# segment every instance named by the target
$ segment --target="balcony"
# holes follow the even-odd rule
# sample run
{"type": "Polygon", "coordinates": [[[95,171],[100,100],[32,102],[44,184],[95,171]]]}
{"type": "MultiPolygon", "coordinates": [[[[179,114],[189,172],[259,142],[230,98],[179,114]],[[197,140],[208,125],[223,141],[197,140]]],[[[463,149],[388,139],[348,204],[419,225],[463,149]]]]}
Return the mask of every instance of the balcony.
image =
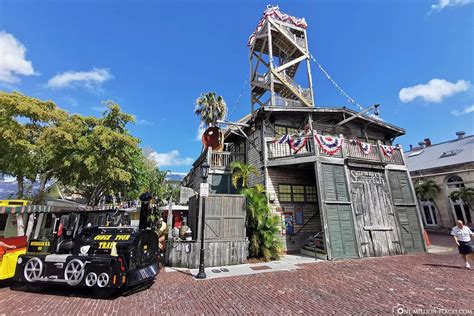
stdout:
{"type": "Polygon", "coordinates": [[[232,162],[239,161],[245,162],[245,153],[229,152],[212,152],[210,162],[211,170],[215,169],[224,170],[230,170],[230,166],[232,162]]]}
{"type": "Polygon", "coordinates": [[[288,143],[280,144],[274,140],[267,139],[267,153],[269,161],[281,158],[291,158],[304,157],[314,155],[323,157],[340,158],[344,158],[366,162],[374,162],[388,164],[404,165],[403,152],[401,147],[397,149],[393,150],[391,157],[384,155],[381,151],[379,144],[373,144],[369,153],[364,153],[359,144],[350,141],[346,139],[344,141],[341,150],[332,155],[325,153],[316,141],[310,137],[307,141],[304,147],[300,151],[296,152],[288,143]]]}

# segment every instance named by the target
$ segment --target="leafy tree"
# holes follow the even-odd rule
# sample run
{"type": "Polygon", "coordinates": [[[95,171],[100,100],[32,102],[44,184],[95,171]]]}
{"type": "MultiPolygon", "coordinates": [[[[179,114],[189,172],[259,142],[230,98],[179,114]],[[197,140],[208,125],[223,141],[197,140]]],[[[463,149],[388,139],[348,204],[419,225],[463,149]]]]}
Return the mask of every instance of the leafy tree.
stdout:
{"type": "Polygon", "coordinates": [[[217,124],[217,120],[221,120],[226,117],[227,109],[226,103],[222,96],[218,96],[215,92],[209,92],[207,93],[202,93],[196,101],[196,105],[194,111],[196,115],[200,116],[201,122],[208,126],[214,126],[217,124]]]}
{"type": "Polygon", "coordinates": [[[464,201],[471,211],[472,210],[471,203],[471,202],[474,197],[474,188],[472,188],[462,187],[458,189],[460,190],[454,191],[450,194],[450,198],[453,200],[460,200],[464,201]]]}
{"type": "Polygon", "coordinates": [[[238,186],[239,181],[241,182],[242,186],[242,188],[247,188],[248,186],[248,181],[249,177],[253,174],[257,175],[259,173],[258,172],[255,166],[239,161],[235,161],[230,164],[232,175],[232,183],[235,188],[239,187],[238,186]]]}
{"type": "Polygon", "coordinates": [[[266,195],[262,186],[258,185],[251,188],[243,189],[242,194],[246,197],[247,203],[247,235],[250,241],[250,255],[254,257],[261,257],[266,260],[277,259],[279,258],[283,248],[282,243],[278,235],[281,228],[281,222],[279,216],[276,214],[272,214],[268,206],[266,195]]]}
{"type": "Polygon", "coordinates": [[[53,101],[42,101],[38,99],[26,96],[18,92],[6,93],[8,92],[0,92],[0,148],[2,148],[2,154],[0,157],[0,171],[5,174],[11,175],[17,177],[18,187],[18,191],[17,198],[22,198],[24,193],[24,178],[34,181],[38,177],[44,182],[51,178],[54,174],[57,163],[51,153],[45,145],[44,141],[46,137],[55,127],[57,123],[67,118],[67,113],[63,110],[59,109],[53,101]]]}

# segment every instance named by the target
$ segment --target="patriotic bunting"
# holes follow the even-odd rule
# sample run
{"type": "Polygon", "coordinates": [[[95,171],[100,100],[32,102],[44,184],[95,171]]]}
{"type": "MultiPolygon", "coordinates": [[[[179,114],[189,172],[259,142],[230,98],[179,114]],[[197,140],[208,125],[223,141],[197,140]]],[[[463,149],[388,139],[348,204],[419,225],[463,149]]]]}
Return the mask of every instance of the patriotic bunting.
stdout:
{"type": "Polygon", "coordinates": [[[395,147],[381,144],[380,145],[382,152],[386,157],[391,158],[394,150],[398,148],[395,147]]]}
{"type": "Polygon", "coordinates": [[[307,28],[307,24],[304,18],[297,18],[281,12],[278,6],[272,7],[273,6],[268,6],[263,15],[257,26],[256,30],[250,35],[248,42],[248,46],[251,46],[254,39],[257,33],[259,33],[262,28],[267,17],[271,17],[278,20],[295,25],[295,26],[300,27],[305,29],[307,28]]]}
{"type": "Polygon", "coordinates": [[[365,155],[369,155],[372,149],[372,145],[368,143],[360,142],[359,141],[359,145],[361,150],[365,155]]]}
{"type": "Polygon", "coordinates": [[[292,149],[296,151],[294,152],[297,153],[306,146],[307,138],[306,136],[298,137],[300,136],[294,138],[290,138],[289,143],[292,149]]]}
{"type": "Polygon", "coordinates": [[[330,155],[333,155],[337,153],[342,147],[343,142],[343,138],[339,137],[326,136],[322,135],[315,134],[315,138],[317,142],[321,148],[324,152],[330,155]]]}

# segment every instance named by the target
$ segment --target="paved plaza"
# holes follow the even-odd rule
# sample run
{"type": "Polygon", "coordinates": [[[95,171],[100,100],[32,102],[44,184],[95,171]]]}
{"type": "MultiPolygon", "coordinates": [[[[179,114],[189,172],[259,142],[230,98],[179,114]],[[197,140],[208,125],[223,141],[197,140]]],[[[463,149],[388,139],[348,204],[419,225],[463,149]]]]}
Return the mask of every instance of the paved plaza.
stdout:
{"type": "Polygon", "coordinates": [[[405,308],[430,310],[434,308],[455,309],[474,309],[474,270],[462,269],[462,263],[449,238],[435,236],[432,240],[436,247],[437,252],[389,257],[360,259],[331,262],[320,261],[308,263],[286,262],[288,270],[279,270],[270,264],[262,264],[251,266],[261,273],[222,277],[215,277],[205,280],[194,280],[190,271],[162,270],[153,285],[146,289],[107,300],[92,298],[87,290],[73,290],[66,288],[49,289],[41,293],[29,293],[4,286],[0,289],[0,314],[51,314],[144,315],[161,313],[174,315],[195,314],[208,315],[225,314],[229,315],[242,314],[343,314],[362,313],[391,314],[395,306],[402,304],[405,308]],[[267,273],[262,270],[273,271],[267,273]]]}

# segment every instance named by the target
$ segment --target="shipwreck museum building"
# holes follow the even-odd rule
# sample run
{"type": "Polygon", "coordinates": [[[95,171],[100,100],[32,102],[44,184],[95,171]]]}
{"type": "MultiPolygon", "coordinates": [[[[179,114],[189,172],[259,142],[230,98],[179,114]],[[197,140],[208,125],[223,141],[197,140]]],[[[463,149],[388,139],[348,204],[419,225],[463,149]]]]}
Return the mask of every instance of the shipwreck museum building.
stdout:
{"type": "Polygon", "coordinates": [[[301,252],[311,254],[323,259],[334,259],[394,255],[426,250],[417,202],[401,147],[394,145],[395,139],[405,133],[403,129],[368,115],[347,108],[315,107],[310,65],[312,57],[308,49],[305,21],[282,13],[276,6],[266,10],[255,31],[249,39],[250,65],[251,113],[237,122],[228,122],[223,137],[223,150],[204,149],[185,179],[185,185],[198,191],[201,180],[199,173],[200,166],[206,160],[210,165],[208,181],[212,194],[238,194],[237,190],[232,186],[230,164],[234,161],[241,161],[256,166],[258,173],[250,176],[249,186],[260,184],[264,186],[271,211],[280,214],[282,221],[281,237],[287,252],[301,252]]]}

